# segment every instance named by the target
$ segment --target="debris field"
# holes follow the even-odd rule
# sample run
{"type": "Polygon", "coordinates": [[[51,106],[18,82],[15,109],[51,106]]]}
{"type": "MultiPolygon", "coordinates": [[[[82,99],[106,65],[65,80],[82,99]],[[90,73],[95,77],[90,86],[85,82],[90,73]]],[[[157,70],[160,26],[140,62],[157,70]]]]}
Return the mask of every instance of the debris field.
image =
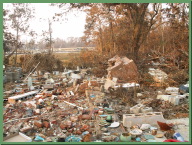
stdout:
{"type": "MultiPolygon", "coordinates": [[[[145,89],[139,83],[139,76],[138,69],[133,60],[123,57],[115,56],[108,61],[107,75],[100,78],[88,73],[88,69],[77,68],[76,70],[70,70],[66,69],[62,72],[57,71],[49,72],[40,72],[35,71],[31,73],[19,83],[15,83],[4,90],[3,123],[3,138],[4,142],[182,142],[189,141],[189,83],[183,84],[179,86],[170,86],[165,88],[157,86],[145,89]]],[[[169,76],[160,69],[153,68],[149,68],[148,74],[152,77],[155,82],[161,85],[169,76]]]]}

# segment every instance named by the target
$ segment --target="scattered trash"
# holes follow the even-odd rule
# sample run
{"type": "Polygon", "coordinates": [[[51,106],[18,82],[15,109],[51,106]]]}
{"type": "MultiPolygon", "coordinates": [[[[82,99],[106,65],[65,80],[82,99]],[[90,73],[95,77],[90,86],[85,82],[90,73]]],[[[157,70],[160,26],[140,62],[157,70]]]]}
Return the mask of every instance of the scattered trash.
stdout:
{"type": "Polygon", "coordinates": [[[65,142],[79,142],[83,139],[81,137],[72,135],[73,136],[68,136],[65,140],[65,142]]]}
{"type": "Polygon", "coordinates": [[[151,134],[154,135],[158,134],[157,133],[157,131],[158,130],[155,129],[151,130],[151,134]]]}
{"type": "Polygon", "coordinates": [[[109,65],[108,72],[108,78],[112,78],[114,77],[120,79],[118,80],[129,81],[138,81],[138,74],[137,67],[133,61],[134,60],[131,60],[126,57],[122,57],[122,58],[116,55],[112,58],[108,60],[109,65]]]}
{"type": "Polygon", "coordinates": [[[138,136],[136,139],[137,142],[140,142],[141,140],[140,136],[139,138],[138,136]]]}
{"type": "Polygon", "coordinates": [[[177,132],[173,134],[173,138],[178,140],[182,142],[184,142],[184,138],[182,137],[180,133],[177,132]]]}
{"type": "Polygon", "coordinates": [[[163,133],[159,133],[155,136],[158,138],[160,138],[164,137],[164,134],[163,133]]]}
{"type": "Polygon", "coordinates": [[[120,140],[123,142],[130,142],[131,140],[131,134],[129,133],[122,133],[120,136],[120,140]]]}
{"type": "Polygon", "coordinates": [[[114,122],[109,126],[107,127],[115,128],[119,126],[121,124],[118,122],[114,122]]]}
{"type": "Polygon", "coordinates": [[[32,139],[24,134],[20,132],[18,133],[17,133],[11,136],[7,137],[4,138],[3,142],[32,142],[32,139]]]}
{"type": "Polygon", "coordinates": [[[149,140],[150,139],[155,139],[153,135],[144,135],[145,139],[149,140]]]}
{"type": "Polygon", "coordinates": [[[158,142],[156,140],[152,139],[148,139],[147,142],[158,142]]]}
{"type": "Polygon", "coordinates": [[[113,116],[109,115],[106,117],[106,121],[111,123],[112,121],[112,117],[113,116]]]}
{"type": "Polygon", "coordinates": [[[142,134],[142,130],[136,128],[130,131],[131,136],[132,135],[141,135],[142,134]]]}
{"type": "Polygon", "coordinates": [[[142,124],[140,128],[141,130],[145,130],[150,128],[152,126],[149,124],[142,124]]]}
{"type": "Polygon", "coordinates": [[[180,85],[179,88],[179,92],[182,94],[189,93],[189,81],[188,83],[184,85],[180,85]]]}
{"type": "MultiPolygon", "coordinates": [[[[150,88],[146,91],[141,84],[138,84],[138,73],[137,68],[133,61],[125,57],[116,56],[109,60],[108,77],[98,78],[89,74],[84,73],[87,69],[83,70],[78,67],[77,70],[65,70],[65,72],[54,71],[51,73],[41,72],[39,76],[37,72],[28,76],[28,81],[22,82],[23,84],[18,83],[10,90],[5,91],[4,94],[8,101],[4,101],[3,114],[3,137],[7,142],[7,137],[15,141],[11,134],[22,132],[25,139],[21,139],[21,141],[31,142],[33,140],[36,142],[120,142],[154,142],[167,139],[175,139],[183,142],[186,137],[181,135],[176,130],[179,123],[171,120],[167,121],[168,117],[178,118],[189,117],[189,106],[187,100],[190,94],[186,94],[188,85],[184,85],[185,88],[179,87],[166,87],[166,89],[160,88],[150,88]],[[30,90],[32,86],[33,91],[30,90]],[[157,98],[154,97],[158,94],[157,98]]],[[[168,78],[168,74],[164,73],[160,70],[156,69],[150,69],[150,73],[152,74],[155,81],[163,83],[168,78]]]]}
{"type": "Polygon", "coordinates": [[[168,139],[173,139],[173,134],[174,136],[175,131],[171,129],[171,130],[166,131],[164,134],[164,136],[168,139]]]}
{"type": "Polygon", "coordinates": [[[44,141],[44,138],[41,137],[37,135],[34,140],[35,141],[44,141]]]}
{"type": "Polygon", "coordinates": [[[168,76],[165,72],[162,71],[162,70],[151,68],[149,68],[149,74],[153,76],[153,79],[157,82],[164,82],[166,78],[167,80],[168,76]]]}
{"type": "Polygon", "coordinates": [[[165,124],[167,123],[157,121],[157,122],[159,126],[162,131],[166,131],[171,129],[173,125],[171,124],[165,124]]]}

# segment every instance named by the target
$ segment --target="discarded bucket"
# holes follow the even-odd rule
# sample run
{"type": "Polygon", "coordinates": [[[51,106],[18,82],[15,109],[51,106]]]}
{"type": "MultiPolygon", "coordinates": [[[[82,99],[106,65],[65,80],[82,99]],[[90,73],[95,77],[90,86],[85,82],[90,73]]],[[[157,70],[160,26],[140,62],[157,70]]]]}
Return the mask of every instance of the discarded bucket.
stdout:
{"type": "Polygon", "coordinates": [[[131,141],[131,134],[129,133],[122,133],[120,136],[120,140],[123,142],[127,142],[131,141]]]}

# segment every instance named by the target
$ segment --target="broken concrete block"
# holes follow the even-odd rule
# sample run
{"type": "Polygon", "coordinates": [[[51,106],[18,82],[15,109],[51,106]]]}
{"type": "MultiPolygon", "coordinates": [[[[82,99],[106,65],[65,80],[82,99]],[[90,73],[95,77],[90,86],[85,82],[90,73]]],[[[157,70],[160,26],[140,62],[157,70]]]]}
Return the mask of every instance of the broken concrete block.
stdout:
{"type": "Polygon", "coordinates": [[[139,84],[135,83],[124,83],[124,85],[123,83],[121,87],[120,85],[113,87],[116,89],[120,87],[124,88],[128,90],[136,88],[139,88],[141,86],[139,84]]]}
{"type": "Polygon", "coordinates": [[[166,88],[165,92],[170,95],[173,94],[178,94],[179,90],[179,88],[175,87],[169,87],[167,88],[166,88]]]}
{"type": "Polygon", "coordinates": [[[169,101],[170,95],[157,95],[157,99],[160,99],[165,101],[169,101]]]}
{"type": "Polygon", "coordinates": [[[21,94],[14,96],[8,98],[8,102],[11,104],[15,104],[17,100],[21,100],[33,97],[39,92],[37,91],[31,91],[23,94],[21,94]]]}
{"type": "Polygon", "coordinates": [[[181,101],[182,100],[186,98],[186,95],[157,95],[157,99],[161,99],[162,100],[167,101],[175,105],[179,105],[181,101]]]}
{"type": "Polygon", "coordinates": [[[41,111],[40,109],[35,109],[34,112],[35,115],[40,115],[41,111]]]}
{"type": "Polygon", "coordinates": [[[164,72],[158,69],[150,68],[149,67],[149,72],[148,73],[153,76],[154,81],[157,82],[164,82],[166,78],[167,80],[168,76],[165,72],[164,72]]]}
{"type": "Polygon", "coordinates": [[[186,95],[179,95],[173,96],[174,95],[170,96],[169,101],[171,103],[175,105],[179,105],[181,101],[185,99],[186,97],[186,95]]]}
{"type": "Polygon", "coordinates": [[[3,139],[3,142],[32,142],[32,139],[24,134],[20,132],[16,134],[14,134],[3,139]]]}
{"type": "Polygon", "coordinates": [[[141,93],[137,93],[137,97],[142,97],[144,95],[141,93]]]}
{"type": "Polygon", "coordinates": [[[118,80],[122,80],[126,82],[136,81],[137,83],[139,74],[137,68],[137,67],[133,61],[134,60],[131,60],[126,57],[120,57],[117,55],[112,58],[108,60],[109,66],[108,70],[107,68],[108,74],[108,78],[112,78],[111,79],[114,77],[118,79],[118,80]]]}
{"type": "Polygon", "coordinates": [[[46,79],[50,78],[50,75],[52,75],[48,72],[47,71],[44,75],[44,79],[45,77],[46,79]]]}
{"type": "Polygon", "coordinates": [[[26,126],[20,129],[20,131],[24,133],[25,133],[31,130],[33,128],[30,126],[26,126]]]}
{"type": "Polygon", "coordinates": [[[146,130],[150,128],[152,126],[149,124],[142,124],[140,128],[142,130],[146,130]]]}
{"type": "Polygon", "coordinates": [[[71,78],[74,79],[81,79],[82,78],[80,74],[71,73],[71,78]]]}
{"type": "Polygon", "coordinates": [[[141,113],[153,112],[153,111],[152,107],[143,107],[145,108],[141,108],[141,113]]]}
{"type": "Polygon", "coordinates": [[[165,122],[165,120],[163,116],[162,112],[152,112],[148,113],[145,114],[143,113],[135,114],[123,114],[123,125],[126,127],[130,127],[134,125],[140,124],[144,124],[157,125],[157,121],[165,122]]]}
{"type": "Polygon", "coordinates": [[[104,85],[105,90],[108,90],[109,86],[110,87],[114,88],[116,84],[115,82],[109,79],[107,79],[104,85]]]}
{"type": "Polygon", "coordinates": [[[53,75],[59,75],[59,71],[53,71],[53,75]]]}
{"type": "Polygon", "coordinates": [[[9,128],[9,132],[14,133],[18,133],[21,126],[19,125],[12,125],[10,129],[9,128]]]}
{"type": "Polygon", "coordinates": [[[140,113],[140,109],[142,108],[135,107],[131,107],[130,109],[130,113],[132,113],[136,114],[140,113]]]}
{"type": "Polygon", "coordinates": [[[130,108],[130,113],[132,113],[137,114],[141,112],[141,108],[145,107],[144,106],[143,104],[138,104],[130,108]]]}

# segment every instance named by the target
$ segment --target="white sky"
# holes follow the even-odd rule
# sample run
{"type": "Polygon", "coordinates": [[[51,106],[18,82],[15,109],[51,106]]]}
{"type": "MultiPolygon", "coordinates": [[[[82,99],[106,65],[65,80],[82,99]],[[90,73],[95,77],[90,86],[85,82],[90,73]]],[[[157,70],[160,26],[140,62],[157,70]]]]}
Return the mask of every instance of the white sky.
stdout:
{"type": "MultiPolygon", "coordinates": [[[[65,16],[63,17],[68,19],[60,22],[56,21],[52,23],[52,31],[53,31],[52,35],[53,39],[59,38],[67,40],[66,39],[69,37],[79,37],[83,36],[85,22],[86,16],[85,12],[79,11],[74,11],[69,13],[65,16]]],[[[48,18],[52,18],[55,14],[56,13],[60,11],[61,10],[57,7],[48,6],[50,5],[47,3],[32,3],[32,5],[35,9],[35,18],[30,23],[30,28],[34,30],[38,35],[42,35],[42,31],[48,31],[49,26],[48,25],[48,18]]],[[[30,37],[23,35],[21,37],[22,40],[29,40],[30,38],[30,37]]],[[[6,5],[4,2],[4,7],[6,7],[6,5]]]]}

